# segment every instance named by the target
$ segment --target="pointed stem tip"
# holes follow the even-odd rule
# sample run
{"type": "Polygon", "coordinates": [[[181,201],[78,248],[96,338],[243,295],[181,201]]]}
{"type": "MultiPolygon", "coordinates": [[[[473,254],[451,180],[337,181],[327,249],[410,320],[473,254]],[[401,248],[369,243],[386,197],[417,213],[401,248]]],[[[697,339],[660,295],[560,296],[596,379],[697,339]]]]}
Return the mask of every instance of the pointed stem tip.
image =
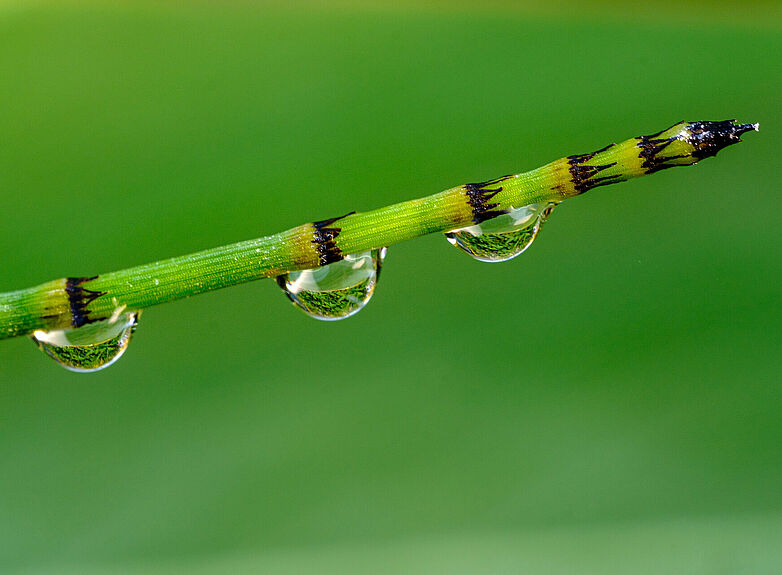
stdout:
{"type": "Polygon", "coordinates": [[[751,130],[758,131],[760,124],[737,124],[734,119],[724,121],[712,121],[692,122],[687,127],[689,134],[687,140],[695,149],[692,154],[696,158],[700,159],[716,155],[721,149],[741,141],[740,135],[751,130]]]}

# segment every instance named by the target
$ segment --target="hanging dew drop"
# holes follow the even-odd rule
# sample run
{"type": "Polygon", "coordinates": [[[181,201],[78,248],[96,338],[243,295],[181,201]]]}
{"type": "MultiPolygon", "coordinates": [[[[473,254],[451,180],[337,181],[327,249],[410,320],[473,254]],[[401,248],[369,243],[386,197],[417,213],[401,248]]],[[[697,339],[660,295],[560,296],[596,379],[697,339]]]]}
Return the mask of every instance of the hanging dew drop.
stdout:
{"type": "Polygon", "coordinates": [[[371,298],[378,280],[387,249],[383,248],[349,255],[340,261],[313,269],[291,272],[277,277],[276,281],[294,305],[312,317],[321,320],[330,321],[342,319],[352,316],[362,309],[371,298]]]}
{"type": "Polygon", "coordinates": [[[79,328],[67,330],[35,331],[32,338],[41,350],[65,368],[75,372],[94,372],[110,366],[120,358],[127,349],[138,320],[138,312],[117,313],[109,319],[89,324],[79,328]]]}
{"type": "Polygon", "coordinates": [[[551,202],[539,203],[512,209],[507,213],[475,225],[451,231],[445,234],[449,242],[479,261],[490,262],[501,262],[509,260],[519,255],[532,245],[541,227],[553,210],[556,204],[551,202]]]}

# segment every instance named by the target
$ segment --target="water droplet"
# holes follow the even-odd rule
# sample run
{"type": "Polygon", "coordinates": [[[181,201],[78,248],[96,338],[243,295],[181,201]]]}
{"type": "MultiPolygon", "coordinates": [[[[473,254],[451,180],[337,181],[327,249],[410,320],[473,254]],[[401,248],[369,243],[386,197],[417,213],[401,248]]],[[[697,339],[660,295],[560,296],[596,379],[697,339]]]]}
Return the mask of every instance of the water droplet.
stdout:
{"type": "Polygon", "coordinates": [[[379,277],[386,251],[386,247],[356,254],[346,255],[343,260],[314,269],[291,272],[277,277],[277,282],[292,302],[311,317],[327,321],[343,319],[355,314],[365,306],[372,296],[379,277]]]}
{"type": "Polygon", "coordinates": [[[542,202],[518,208],[511,209],[510,212],[475,225],[451,231],[445,234],[449,242],[479,261],[492,262],[501,262],[514,258],[526,250],[533,242],[543,224],[553,210],[556,204],[551,202],[542,202]]]}
{"type": "Polygon", "coordinates": [[[79,328],[67,330],[35,331],[32,338],[42,351],[68,370],[79,372],[93,372],[110,366],[121,357],[127,348],[137,324],[138,312],[119,313],[109,319],[89,324],[79,328]]]}

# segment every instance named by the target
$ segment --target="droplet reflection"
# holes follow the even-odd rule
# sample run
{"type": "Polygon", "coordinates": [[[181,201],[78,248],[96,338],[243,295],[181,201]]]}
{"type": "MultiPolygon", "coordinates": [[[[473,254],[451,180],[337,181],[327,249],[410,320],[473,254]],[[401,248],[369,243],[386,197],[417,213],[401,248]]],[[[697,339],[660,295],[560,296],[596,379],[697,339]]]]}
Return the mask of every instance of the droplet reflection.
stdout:
{"type": "Polygon", "coordinates": [[[371,298],[377,283],[387,248],[383,248],[345,256],[343,260],[313,269],[290,272],[276,278],[278,284],[293,303],[300,309],[312,317],[321,320],[329,321],[347,318],[361,310],[371,298]]]}
{"type": "Polygon", "coordinates": [[[479,261],[490,262],[500,262],[509,260],[523,253],[534,241],[542,225],[553,210],[556,204],[549,202],[543,202],[513,209],[508,214],[504,214],[481,223],[445,233],[449,242],[479,261]]]}
{"type": "Polygon", "coordinates": [[[32,338],[41,350],[65,368],[75,372],[93,372],[106,368],[118,360],[127,349],[138,320],[138,312],[128,312],[118,314],[109,319],[92,323],[76,329],[65,330],[35,331],[32,338]]]}

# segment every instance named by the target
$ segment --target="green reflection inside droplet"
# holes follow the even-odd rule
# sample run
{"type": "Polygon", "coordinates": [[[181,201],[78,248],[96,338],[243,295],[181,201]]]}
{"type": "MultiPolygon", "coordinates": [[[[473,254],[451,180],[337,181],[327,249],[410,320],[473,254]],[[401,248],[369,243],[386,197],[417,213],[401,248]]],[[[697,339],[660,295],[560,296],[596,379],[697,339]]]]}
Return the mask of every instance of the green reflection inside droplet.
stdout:
{"type": "Polygon", "coordinates": [[[138,312],[125,312],[106,320],[95,322],[76,329],[66,330],[35,331],[32,338],[41,350],[65,368],[77,372],[93,372],[107,367],[117,361],[127,349],[138,320],[138,312]]]}
{"type": "Polygon", "coordinates": [[[500,262],[509,260],[521,254],[533,243],[542,225],[556,205],[547,201],[513,209],[508,213],[475,225],[445,233],[449,242],[479,261],[492,262],[500,262]]]}
{"type": "Polygon", "coordinates": [[[277,283],[296,306],[313,318],[329,321],[343,319],[355,314],[365,306],[374,292],[387,248],[383,248],[345,256],[343,260],[314,269],[291,272],[277,278],[277,283]]]}

